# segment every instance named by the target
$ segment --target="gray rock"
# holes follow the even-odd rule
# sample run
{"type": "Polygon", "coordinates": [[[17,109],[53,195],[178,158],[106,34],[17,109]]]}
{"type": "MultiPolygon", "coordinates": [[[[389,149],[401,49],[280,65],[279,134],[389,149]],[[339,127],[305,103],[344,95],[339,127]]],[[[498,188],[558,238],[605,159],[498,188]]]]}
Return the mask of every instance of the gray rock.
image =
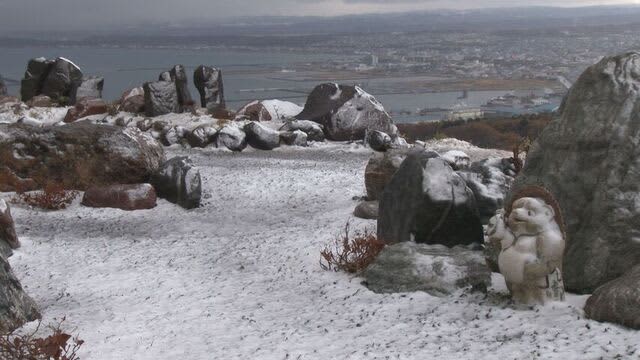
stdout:
{"type": "Polygon", "coordinates": [[[248,144],[254,148],[262,150],[272,150],[280,146],[280,133],[257,122],[250,122],[244,126],[244,131],[246,134],[248,144]]]}
{"type": "Polygon", "coordinates": [[[35,321],[41,317],[36,303],[26,294],[17,278],[13,272],[6,257],[0,254],[0,333],[4,334],[9,333],[28,322],[35,321]]]}
{"type": "Polygon", "coordinates": [[[354,211],[354,216],[358,218],[365,219],[369,219],[374,220],[378,218],[379,206],[379,201],[364,201],[357,206],[354,211]]]}
{"type": "Polygon", "coordinates": [[[29,61],[23,78],[21,82],[21,100],[26,103],[34,97],[41,94],[44,83],[54,63],[55,62],[42,58],[36,58],[29,61]]]}
{"type": "Polygon", "coordinates": [[[156,82],[146,83],[143,85],[144,90],[144,98],[145,102],[144,107],[146,116],[153,117],[163,115],[170,113],[179,113],[180,111],[177,92],[175,84],[173,82],[161,81],[156,82]]]}
{"type": "Polygon", "coordinates": [[[640,265],[637,265],[630,271],[621,277],[600,286],[586,302],[585,313],[588,318],[602,322],[610,322],[636,329],[640,329],[640,265]]]}
{"type": "Polygon", "coordinates": [[[457,172],[465,179],[468,186],[474,193],[483,225],[487,224],[490,218],[494,216],[497,210],[503,208],[505,199],[512,185],[516,175],[514,166],[510,159],[491,158],[472,163],[468,168],[457,172]]]}
{"type": "Polygon", "coordinates": [[[485,264],[482,252],[471,250],[467,247],[457,246],[451,249],[441,245],[431,245],[417,244],[413,242],[405,242],[385,247],[375,260],[363,273],[366,286],[371,290],[377,293],[394,293],[423,291],[435,296],[446,296],[462,289],[473,291],[486,292],[491,283],[491,272],[485,264]]]}
{"type": "Polygon", "coordinates": [[[120,110],[123,111],[133,113],[141,113],[145,111],[145,100],[144,91],[143,87],[138,87],[125,91],[121,97],[120,102],[120,110]]]}
{"type": "Polygon", "coordinates": [[[11,189],[18,179],[32,179],[41,187],[50,182],[60,183],[65,189],[74,189],[83,190],[93,185],[102,185],[136,183],[145,182],[160,166],[165,160],[162,146],[148,135],[141,132],[137,129],[95,124],[87,120],[70,123],[62,126],[34,127],[16,124],[0,124],[0,131],[4,136],[0,137],[0,163],[8,168],[10,181],[4,176],[0,176],[0,188],[11,189]]]}
{"type": "Polygon", "coordinates": [[[0,97],[7,96],[8,93],[6,85],[2,76],[0,74],[0,97]]]}
{"type": "Polygon", "coordinates": [[[233,124],[229,124],[220,129],[216,135],[214,142],[218,148],[226,148],[233,151],[241,151],[246,148],[247,144],[246,134],[238,126],[233,124]]]}
{"type": "Polygon", "coordinates": [[[160,139],[161,143],[165,146],[169,146],[180,143],[185,136],[187,132],[182,126],[172,126],[170,127],[165,127],[161,134],[160,139]]]}
{"type": "Polygon", "coordinates": [[[442,244],[450,247],[475,243],[482,244],[484,240],[483,230],[478,210],[473,192],[467,187],[463,178],[459,175],[436,153],[422,150],[411,152],[386,186],[380,201],[378,224],[378,238],[388,243],[406,242],[412,240],[418,243],[435,244],[442,244]]]}
{"type": "Polygon", "coordinates": [[[168,71],[161,72],[158,78],[158,81],[168,82],[172,82],[173,81],[171,75],[172,74],[168,71]]]}
{"type": "Polygon", "coordinates": [[[282,131],[292,132],[295,131],[301,131],[307,134],[307,140],[310,141],[321,142],[325,140],[324,131],[322,125],[308,120],[289,120],[279,129],[282,131]]]}
{"type": "Polygon", "coordinates": [[[158,196],[187,209],[192,209],[200,206],[202,189],[200,172],[188,157],[175,157],[164,163],[157,173],[154,174],[151,181],[157,192],[158,196]]]}
{"type": "Polygon", "coordinates": [[[11,214],[10,207],[8,203],[4,199],[0,198],[0,254],[8,257],[12,255],[12,250],[20,247],[20,243],[15,230],[15,226],[13,218],[11,214]]]}
{"type": "Polygon", "coordinates": [[[42,87],[42,94],[48,96],[54,101],[68,105],[74,105],[75,95],[82,82],[83,74],[79,67],[69,60],[65,58],[59,57],[55,61],[46,78],[42,87]]]}
{"type": "Polygon", "coordinates": [[[310,120],[323,125],[327,138],[338,141],[355,140],[363,140],[367,130],[377,130],[393,136],[397,131],[389,115],[375,98],[356,86],[339,85],[331,83],[327,83],[316,86],[309,95],[303,111],[295,117],[300,120],[310,120]]]}
{"type": "Polygon", "coordinates": [[[299,146],[304,147],[308,146],[308,136],[304,131],[296,130],[292,132],[280,132],[280,142],[290,146],[299,146]]]}
{"type": "Polygon", "coordinates": [[[200,65],[194,72],[194,84],[200,95],[201,106],[208,109],[210,112],[216,110],[225,108],[224,89],[221,70],[211,67],[200,65]]]}
{"type": "Polygon", "coordinates": [[[180,106],[182,111],[191,106],[193,106],[193,99],[190,93],[188,85],[188,81],[185,70],[184,66],[180,65],[175,65],[170,71],[170,78],[175,84],[178,98],[178,102],[180,106]]]}
{"type": "Polygon", "coordinates": [[[214,142],[217,131],[215,128],[209,125],[202,125],[197,127],[191,131],[186,133],[185,137],[188,143],[192,147],[203,148],[209,145],[214,142]]]}
{"type": "Polygon", "coordinates": [[[73,95],[72,99],[72,103],[76,103],[79,99],[80,100],[84,98],[94,99],[98,99],[102,98],[102,94],[104,85],[104,78],[100,77],[91,77],[83,80],[79,87],[73,95]]]}
{"type": "Polygon", "coordinates": [[[383,132],[375,130],[366,131],[366,135],[364,141],[368,146],[375,151],[384,152],[391,148],[392,144],[392,138],[387,134],[383,132]]]}
{"type": "Polygon", "coordinates": [[[384,189],[407,156],[408,152],[405,150],[393,150],[383,153],[376,153],[369,160],[365,169],[365,184],[368,200],[377,200],[381,198],[384,189]]]}
{"type": "Polygon", "coordinates": [[[640,262],[640,206],[640,164],[635,159],[640,158],[640,147],[634,145],[640,142],[640,129],[638,125],[640,110],[640,53],[629,53],[602,59],[598,64],[590,67],[582,74],[564,99],[557,116],[544,130],[530,150],[524,168],[514,183],[511,194],[528,185],[539,185],[549,190],[556,198],[561,208],[566,224],[567,242],[563,269],[567,290],[580,293],[590,293],[599,286],[621,276],[640,262]]]}

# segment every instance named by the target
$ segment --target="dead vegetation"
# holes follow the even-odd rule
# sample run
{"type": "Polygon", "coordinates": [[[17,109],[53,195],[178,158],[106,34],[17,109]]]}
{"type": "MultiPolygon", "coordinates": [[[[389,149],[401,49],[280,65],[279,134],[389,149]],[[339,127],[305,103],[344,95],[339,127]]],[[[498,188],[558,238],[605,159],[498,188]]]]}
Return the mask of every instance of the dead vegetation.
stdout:
{"type": "Polygon", "coordinates": [[[57,325],[48,327],[51,332],[49,336],[42,338],[36,336],[40,328],[41,324],[32,332],[24,335],[20,335],[14,332],[0,335],[0,359],[7,360],[79,360],[77,353],[85,341],[71,335],[60,329],[65,319],[63,318],[57,325]]]}
{"type": "Polygon", "coordinates": [[[371,232],[367,229],[351,233],[350,223],[347,223],[342,233],[329,245],[324,248],[321,252],[321,258],[320,265],[325,270],[340,271],[344,271],[348,273],[358,273],[367,268],[384,248],[386,244],[382,241],[377,239],[376,235],[371,232]]]}
{"type": "Polygon", "coordinates": [[[17,189],[16,194],[12,199],[12,203],[22,203],[30,206],[48,210],[58,210],[65,209],[78,195],[78,191],[73,191],[65,190],[62,184],[50,182],[46,184],[43,190],[27,192],[21,189],[17,189]]]}

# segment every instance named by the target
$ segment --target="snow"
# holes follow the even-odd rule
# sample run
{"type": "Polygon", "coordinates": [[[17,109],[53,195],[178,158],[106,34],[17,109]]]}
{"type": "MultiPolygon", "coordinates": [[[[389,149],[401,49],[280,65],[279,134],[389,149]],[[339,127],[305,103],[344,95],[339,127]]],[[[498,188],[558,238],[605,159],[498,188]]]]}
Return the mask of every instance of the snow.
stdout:
{"type": "Polygon", "coordinates": [[[19,102],[10,102],[0,105],[0,124],[5,123],[15,123],[21,120],[22,122],[37,126],[52,125],[62,123],[70,107],[36,107],[30,108],[19,102]]]}
{"type": "Polygon", "coordinates": [[[8,208],[8,206],[5,200],[1,198],[0,199],[0,214],[5,214],[8,208]]]}
{"type": "MultiPolygon", "coordinates": [[[[570,295],[566,303],[551,303],[543,307],[523,308],[509,305],[503,278],[495,273],[489,295],[469,295],[463,292],[447,297],[435,297],[421,292],[402,294],[375,294],[362,285],[359,277],[321,270],[318,253],[342,229],[357,203],[353,198],[365,195],[363,173],[371,151],[351,145],[335,143],[308,148],[284,147],[271,151],[220,152],[207,149],[186,151],[177,146],[169,148],[167,156],[190,155],[203,177],[203,208],[186,210],[161,199],[155,209],[127,212],[116,209],[95,209],[79,206],[79,198],[68,209],[56,212],[40,211],[17,205],[11,208],[22,244],[10,261],[23,286],[42,308],[45,325],[66,315],[65,327],[75,330],[86,342],[79,356],[84,360],[185,358],[192,359],[440,359],[562,359],[631,358],[640,354],[638,332],[585,319],[582,309],[587,296],[570,295]]],[[[353,220],[353,227],[375,227],[375,221],[353,220]]],[[[25,327],[25,331],[36,327],[33,323],[25,327]]]]}

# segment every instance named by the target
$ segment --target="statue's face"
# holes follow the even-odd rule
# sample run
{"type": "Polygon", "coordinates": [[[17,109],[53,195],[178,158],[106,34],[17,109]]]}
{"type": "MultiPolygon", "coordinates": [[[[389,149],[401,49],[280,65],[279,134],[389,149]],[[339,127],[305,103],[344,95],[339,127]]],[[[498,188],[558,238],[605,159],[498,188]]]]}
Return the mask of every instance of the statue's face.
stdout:
{"type": "Polygon", "coordinates": [[[513,203],[511,212],[508,221],[508,225],[515,235],[531,235],[536,234],[543,230],[550,222],[554,221],[554,213],[553,208],[548,205],[542,200],[535,198],[522,198],[517,200],[513,203]]]}

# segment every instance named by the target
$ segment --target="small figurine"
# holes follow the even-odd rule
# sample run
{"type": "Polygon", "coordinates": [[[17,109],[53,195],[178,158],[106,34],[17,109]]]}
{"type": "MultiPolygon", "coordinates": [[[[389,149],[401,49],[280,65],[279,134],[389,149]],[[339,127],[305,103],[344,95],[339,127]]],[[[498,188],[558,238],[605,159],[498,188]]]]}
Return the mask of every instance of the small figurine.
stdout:
{"type": "MultiPolygon", "coordinates": [[[[492,218],[488,233],[490,242],[500,241],[501,251],[498,257],[498,263],[500,271],[504,278],[515,302],[523,304],[542,304],[547,300],[564,300],[564,284],[562,278],[562,264],[565,245],[565,240],[561,225],[561,218],[558,213],[559,209],[553,200],[549,201],[555,206],[538,197],[515,197],[511,207],[504,212],[500,211],[492,218]]],[[[540,193],[540,188],[536,188],[535,193],[540,193]]]]}

